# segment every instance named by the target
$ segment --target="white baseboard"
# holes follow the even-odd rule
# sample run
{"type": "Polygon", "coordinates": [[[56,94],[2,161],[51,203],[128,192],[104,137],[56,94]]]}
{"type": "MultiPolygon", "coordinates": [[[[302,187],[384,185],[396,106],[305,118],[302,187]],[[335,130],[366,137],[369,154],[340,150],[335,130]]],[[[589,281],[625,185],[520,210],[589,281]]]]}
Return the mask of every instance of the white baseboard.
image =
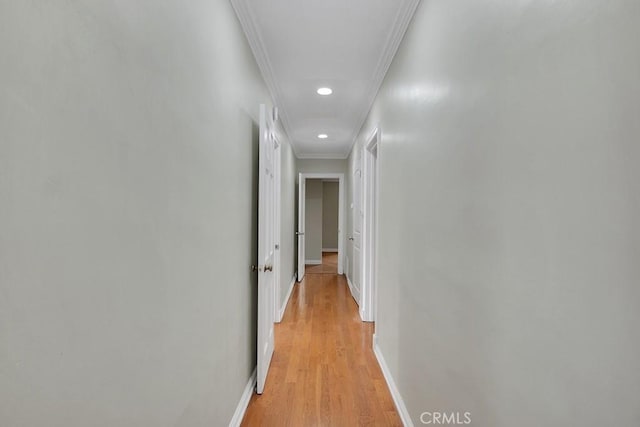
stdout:
{"type": "Polygon", "coordinates": [[[279,311],[279,317],[277,320],[278,323],[281,322],[289,300],[296,282],[296,274],[294,274],[288,288],[287,294],[285,298],[279,311]]]}
{"type": "Polygon", "coordinates": [[[239,427],[241,423],[256,386],[256,382],[257,378],[256,376],[257,368],[254,368],[253,372],[244,390],[234,414],[229,424],[229,427],[239,427]]]}
{"type": "Polygon", "coordinates": [[[345,275],[350,292],[355,301],[358,306],[360,305],[359,300],[359,296],[360,298],[359,292],[356,291],[353,285],[348,276],[349,275],[345,275]]]}
{"type": "Polygon", "coordinates": [[[373,338],[373,350],[391,394],[397,410],[402,422],[405,427],[415,427],[393,378],[377,343],[377,337],[374,333],[373,338]]]}
{"type": "Polygon", "coordinates": [[[305,260],[305,264],[308,265],[320,265],[322,264],[322,260],[305,260]]]}
{"type": "Polygon", "coordinates": [[[327,252],[334,253],[338,252],[338,248],[322,248],[322,252],[327,252]]]}

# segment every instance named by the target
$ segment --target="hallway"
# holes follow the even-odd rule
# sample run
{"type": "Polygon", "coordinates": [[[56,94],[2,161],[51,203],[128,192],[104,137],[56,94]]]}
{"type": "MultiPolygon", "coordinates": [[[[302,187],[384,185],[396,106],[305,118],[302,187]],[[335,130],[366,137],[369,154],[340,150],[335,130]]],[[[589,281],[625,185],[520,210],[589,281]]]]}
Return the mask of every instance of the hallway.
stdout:
{"type": "Polygon", "coordinates": [[[373,323],[363,323],[359,317],[356,304],[350,294],[344,276],[335,274],[315,274],[308,271],[301,284],[296,284],[282,322],[276,325],[276,347],[263,395],[252,395],[242,426],[346,426],[365,425],[398,426],[402,425],[372,349],[373,323]]]}
{"type": "Polygon", "coordinates": [[[459,0],[300,1],[274,0],[116,1],[0,1],[0,427],[210,427],[281,426],[435,425],[469,418],[471,427],[640,427],[640,8],[640,0],[523,1],[459,0]]]}

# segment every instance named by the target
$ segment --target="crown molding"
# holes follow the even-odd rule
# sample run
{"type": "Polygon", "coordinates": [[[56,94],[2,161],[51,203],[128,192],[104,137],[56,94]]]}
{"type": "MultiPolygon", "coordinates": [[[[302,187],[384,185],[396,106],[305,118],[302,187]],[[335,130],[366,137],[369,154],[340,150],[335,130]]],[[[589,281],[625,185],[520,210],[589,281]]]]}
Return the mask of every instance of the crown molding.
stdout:
{"type": "MultiPolygon", "coordinates": [[[[248,42],[274,104],[279,110],[279,114],[284,130],[287,135],[292,135],[290,123],[286,110],[282,106],[280,101],[282,98],[280,89],[274,76],[273,68],[269,59],[266,48],[257,26],[255,17],[249,5],[247,0],[229,0],[234,9],[247,38],[248,42]]],[[[289,141],[295,153],[296,149],[293,142],[289,137],[289,141]]]]}
{"type": "Polygon", "coordinates": [[[349,154],[339,153],[325,153],[327,154],[321,153],[322,154],[314,153],[302,153],[296,156],[297,158],[302,160],[303,159],[338,159],[343,160],[348,158],[349,154]]]}
{"type": "Polygon", "coordinates": [[[375,70],[371,85],[369,86],[367,103],[360,116],[358,124],[351,139],[350,153],[373,106],[375,100],[389,68],[402,41],[410,23],[421,0],[404,0],[402,5],[397,14],[383,51],[375,70]]]}
{"type": "MultiPolygon", "coordinates": [[[[372,107],[382,83],[414,14],[420,0],[404,0],[397,14],[381,55],[376,66],[372,80],[367,92],[368,96],[366,104],[361,113],[351,136],[351,143],[346,155],[339,153],[332,153],[319,155],[300,153],[294,140],[288,139],[296,157],[300,159],[347,159],[372,107]]],[[[267,51],[256,22],[255,16],[249,5],[249,0],[230,0],[247,38],[249,44],[267,87],[271,95],[273,102],[279,109],[283,127],[287,135],[293,135],[287,112],[280,100],[282,99],[281,91],[274,76],[273,68],[270,62],[267,51]]]]}

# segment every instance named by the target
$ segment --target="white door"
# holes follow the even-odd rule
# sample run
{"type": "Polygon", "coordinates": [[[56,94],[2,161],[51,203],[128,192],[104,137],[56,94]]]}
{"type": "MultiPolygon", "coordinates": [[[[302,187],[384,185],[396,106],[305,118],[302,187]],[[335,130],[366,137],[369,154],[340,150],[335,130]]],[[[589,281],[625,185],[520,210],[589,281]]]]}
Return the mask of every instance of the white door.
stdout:
{"type": "Polygon", "coordinates": [[[363,216],[362,229],[362,255],[363,273],[361,281],[360,312],[363,321],[375,321],[375,308],[376,300],[375,296],[376,244],[377,220],[377,149],[378,131],[376,131],[370,142],[363,151],[364,163],[362,205],[363,216]]]}
{"type": "Polygon", "coordinates": [[[296,233],[298,240],[298,258],[297,281],[301,282],[305,273],[305,200],[306,186],[306,180],[302,174],[299,174],[299,178],[298,193],[299,197],[298,204],[298,229],[296,233]]]}
{"type": "Polygon", "coordinates": [[[270,363],[274,349],[274,281],[273,266],[275,259],[275,225],[276,220],[275,197],[275,154],[276,146],[273,129],[273,120],[271,114],[267,114],[267,107],[261,104],[260,109],[259,162],[259,196],[258,219],[258,320],[257,342],[257,393],[261,395],[263,391],[270,363]]]}
{"type": "Polygon", "coordinates": [[[354,298],[359,305],[360,300],[362,273],[362,219],[363,215],[362,208],[362,173],[360,168],[356,167],[353,174],[353,204],[352,208],[353,228],[353,234],[350,239],[352,246],[353,261],[352,276],[352,291],[354,298]]]}
{"type": "Polygon", "coordinates": [[[281,146],[276,133],[274,140],[275,148],[274,167],[275,181],[275,194],[274,198],[275,214],[274,238],[275,256],[273,272],[274,286],[273,298],[274,320],[277,324],[281,321],[280,314],[280,303],[281,265],[280,239],[281,233],[281,151],[281,146]]]}

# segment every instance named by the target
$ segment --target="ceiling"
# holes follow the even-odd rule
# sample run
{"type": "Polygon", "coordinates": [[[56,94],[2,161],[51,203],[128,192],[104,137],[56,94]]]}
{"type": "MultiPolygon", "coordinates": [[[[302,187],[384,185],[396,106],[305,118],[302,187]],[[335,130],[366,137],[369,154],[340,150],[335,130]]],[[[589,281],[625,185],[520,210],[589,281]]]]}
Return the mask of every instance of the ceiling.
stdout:
{"type": "Polygon", "coordinates": [[[346,158],[375,98],[382,81],[419,1],[410,0],[231,0],[281,117],[283,124],[298,158],[346,158]],[[328,96],[317,95],[316,90],[321,87],[330,87],[334,92],[328,96]],[[327,134],[327,139],[319,139],[318,134],[327,134]]]}

